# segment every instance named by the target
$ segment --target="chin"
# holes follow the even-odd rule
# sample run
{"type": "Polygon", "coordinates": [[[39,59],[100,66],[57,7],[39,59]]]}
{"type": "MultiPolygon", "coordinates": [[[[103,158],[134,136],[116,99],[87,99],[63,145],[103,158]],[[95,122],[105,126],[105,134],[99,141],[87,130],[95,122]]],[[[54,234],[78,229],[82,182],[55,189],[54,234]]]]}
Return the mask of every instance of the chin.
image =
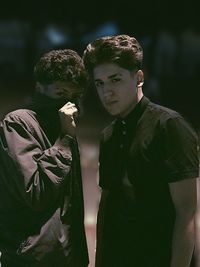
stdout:
{"type": "Polygon", "coordinates": [[[108,110],[107,111],[111,116],[115,116],[116,117],[120,116],[120,113],[118,112],[114,112],[113,110],[113,112],[108,110]]]}

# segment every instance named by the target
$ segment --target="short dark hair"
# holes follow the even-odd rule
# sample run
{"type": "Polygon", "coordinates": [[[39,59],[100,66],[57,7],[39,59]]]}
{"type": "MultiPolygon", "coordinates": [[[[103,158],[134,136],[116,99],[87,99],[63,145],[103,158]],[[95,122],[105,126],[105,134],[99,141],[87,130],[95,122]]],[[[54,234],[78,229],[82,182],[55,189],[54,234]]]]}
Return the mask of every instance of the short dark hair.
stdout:
{"type": "Polygon", "coordinates": [[[107,36],[100,38],[89,44],[85,50],[83,55],[83,59],[86,69],[92,74],[94,67],[100,64],[108,62],[118,64],[119,66],[129,70],[140,69],[142,66],[143,54],[143,50],[136,38],[125,35],[117,35],[113,36],[107,36]]]}
{"type": "Polygon", "coordinates": [[[63,81],[72,83],[77,84],[82,87],[86,87],[87,81],[87,73],[84,66],[83,62],[81,58],[75,51],[68,49],[62,49],[57,50],[53,50],[43,55],[36,64],[34,70],[34,75],[36,80],[42,84],[50,84],[56,81],[63,81]]]}

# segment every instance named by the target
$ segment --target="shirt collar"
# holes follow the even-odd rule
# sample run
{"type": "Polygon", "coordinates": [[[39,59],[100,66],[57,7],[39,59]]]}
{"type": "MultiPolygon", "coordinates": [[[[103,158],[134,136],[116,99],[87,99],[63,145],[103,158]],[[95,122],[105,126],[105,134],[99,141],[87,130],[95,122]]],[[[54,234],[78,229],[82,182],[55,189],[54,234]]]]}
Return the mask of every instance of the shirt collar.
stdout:
{"type": "Polygon", "coordinates": [[[133,110],[124,118],[118,118],[116,122],[118,125],[118,123],[124,125],[125,128],[128,129],[132,128],[137,123],[139,119],[142,115],[143,113],[150,101],[147,97],[143,96],[139,102],[137,104],[133,110]]]}

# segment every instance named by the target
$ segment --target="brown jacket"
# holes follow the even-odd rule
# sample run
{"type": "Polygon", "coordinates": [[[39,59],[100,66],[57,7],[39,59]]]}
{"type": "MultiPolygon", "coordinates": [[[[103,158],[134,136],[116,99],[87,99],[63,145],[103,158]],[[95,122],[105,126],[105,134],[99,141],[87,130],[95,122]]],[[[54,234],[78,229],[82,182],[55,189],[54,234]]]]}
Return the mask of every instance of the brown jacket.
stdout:
{"type": "MultiPolygon", "coordinates": [[[[88,265],[88,257],[84,225],[84,218],[83,197],[81,175],[78,146],[76,140],[68,136],[64,137],[66,145],[66,150],[59,149],[49,141],[48,130],[43,128],[41,118],[35,111],[28,109],[20,109],[8,114],[0,124],[0,250],[4,253],[10,253],[19,255],[28,260],[34,260],[39,261],[55,250],[61,251],[66,260],[70,262],[70,266],[84,267],[88,265]]],[[[51,125],[55,123],[50,118],[45,123],[51,125]]]]}

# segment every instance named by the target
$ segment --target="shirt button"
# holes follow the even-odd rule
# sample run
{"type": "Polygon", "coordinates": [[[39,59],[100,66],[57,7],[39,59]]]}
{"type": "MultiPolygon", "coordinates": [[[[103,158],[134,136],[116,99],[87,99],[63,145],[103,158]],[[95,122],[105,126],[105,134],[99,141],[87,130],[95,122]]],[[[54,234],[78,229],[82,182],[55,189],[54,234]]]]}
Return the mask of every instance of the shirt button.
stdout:
{"type": "Polygon", "coordinates": [[[121,144],[120,146],[121,150],[123,148],[123,144],[121,144]]]}
{"type": "Polygon", "coordinates": [[[124,134],[122,135],[126,135],[126,131],[121,132],[124,134]]]}
{"type": "Polygon", "coordinates": [[[125,125],[127,123],[123,120],[122,119],[122,124],[125,125]]]}

